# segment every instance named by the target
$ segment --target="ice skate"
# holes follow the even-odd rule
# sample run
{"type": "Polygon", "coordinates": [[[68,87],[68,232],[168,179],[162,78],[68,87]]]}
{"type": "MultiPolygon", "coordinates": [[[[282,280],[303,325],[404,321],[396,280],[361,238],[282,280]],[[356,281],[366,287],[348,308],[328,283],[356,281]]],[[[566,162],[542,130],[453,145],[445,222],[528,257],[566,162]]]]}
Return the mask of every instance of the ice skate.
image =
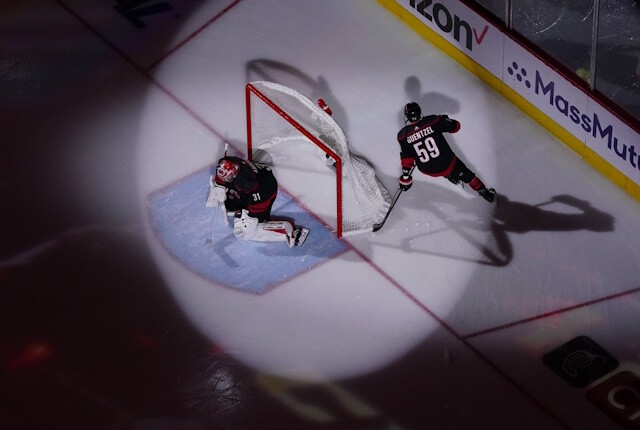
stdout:
{"type": "Polygon", "coordinates": [[[478,194],[490,203],[494,203],[496,200],[496,191],[492,188],[485,188],[479,191],[478,190],[478,194]]]}
{"type": "Polygon", "coordinates": [[[307,238],[309,231],[309,229],[301,227],[296,227],[292,233],[290,238],[287,243],[290,248],[297,246],[302,246],[307,238]]]}

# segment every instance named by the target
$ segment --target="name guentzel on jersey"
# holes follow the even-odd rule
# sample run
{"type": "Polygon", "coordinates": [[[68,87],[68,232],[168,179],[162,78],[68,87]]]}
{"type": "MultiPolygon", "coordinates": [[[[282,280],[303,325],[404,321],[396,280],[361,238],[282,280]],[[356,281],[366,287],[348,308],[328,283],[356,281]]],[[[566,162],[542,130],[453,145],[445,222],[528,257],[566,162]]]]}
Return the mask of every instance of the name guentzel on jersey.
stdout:
{"type": "Polygon", "coordinates": [[[412,143],[428,135],[433,133],[433,131],[431,127],[430,126],[413,133],[407,137],[407,141],[408,143],[412,143]]]}

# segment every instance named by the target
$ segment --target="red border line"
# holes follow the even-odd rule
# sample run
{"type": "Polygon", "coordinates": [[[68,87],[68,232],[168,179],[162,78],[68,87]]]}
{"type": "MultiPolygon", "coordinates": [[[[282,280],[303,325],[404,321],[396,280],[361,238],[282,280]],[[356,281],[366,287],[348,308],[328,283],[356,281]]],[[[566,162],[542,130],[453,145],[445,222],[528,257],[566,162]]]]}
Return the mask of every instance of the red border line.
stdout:
{"type": "Polygon", "coordinates": [[[205,29],[227,12],[238,4],[242,0],[235,0],[207,22],[200,27],[193,33],[184,40],[168,51],[145,69],[145,72],[148,72],[175,52],[189,42],[205,29]]]}
{"type": "Polygon", "coordinates": [[[487,329],[466,335],[463,335],[461,338],[466,340],[478,336],[491,333],[508,328],[549,317],[554,316],[574,310],[591,305],[611,300],[617,298],[636,293],[640,291],[640,287],[638,287],[633,289],[600,298],[589,301],[542,314],[521,320],[487,329]]]}

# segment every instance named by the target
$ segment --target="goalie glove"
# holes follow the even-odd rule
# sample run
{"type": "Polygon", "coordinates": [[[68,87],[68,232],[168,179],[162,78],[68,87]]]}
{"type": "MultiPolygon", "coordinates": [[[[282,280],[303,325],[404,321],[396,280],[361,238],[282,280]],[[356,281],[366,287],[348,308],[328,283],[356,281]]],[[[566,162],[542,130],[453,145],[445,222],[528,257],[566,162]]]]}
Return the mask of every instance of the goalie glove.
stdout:
{"type": "Polygon", "coordinates": [[[412,185],[413,181],[413,179],[410,173],[410,169],[403,168],[402,170],[403,174],[400,176],[399,181],[399,186],[402,191],[406,191],[410,189],[412,185]]]}

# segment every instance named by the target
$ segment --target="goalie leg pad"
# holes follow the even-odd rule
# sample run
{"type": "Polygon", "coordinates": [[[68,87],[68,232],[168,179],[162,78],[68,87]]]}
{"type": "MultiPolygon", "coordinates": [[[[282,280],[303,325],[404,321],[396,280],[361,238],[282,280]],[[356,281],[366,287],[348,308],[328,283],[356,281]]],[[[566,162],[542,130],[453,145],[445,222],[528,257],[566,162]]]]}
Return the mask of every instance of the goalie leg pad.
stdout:
{"type": "Polygon", "coordinates": [[[243,209],[241,217],[234,219],[234,234],[238,239],[257,241],[284,241],[288,243],[293,231],[293,225],[287,221],[280,221],[258,222],[257,218],[249,216],[247,211],[243,209]]]}

